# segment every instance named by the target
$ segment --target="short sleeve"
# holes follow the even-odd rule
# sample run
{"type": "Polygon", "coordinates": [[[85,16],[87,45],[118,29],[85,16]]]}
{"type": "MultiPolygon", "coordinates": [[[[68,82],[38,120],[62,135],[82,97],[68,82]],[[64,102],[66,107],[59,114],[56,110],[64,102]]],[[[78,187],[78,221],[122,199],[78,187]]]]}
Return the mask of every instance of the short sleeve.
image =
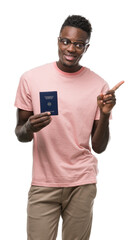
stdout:
{"type": "Polygon", "coordinates": [[[27,81],[24,74],[23,74],[20,79],[20,80],[17,91],[16,96],[15,103],[14,105],[18,108],[29,111],[33,111],[32,103],[31,94],[28,86],[27,81]]]}
{"type": "MultiPolygon", "coordinates": [[[[101,93],[106,94],[109,89],[110,89],[108,83],[106,83],[100,92],[101,93]]],[[[95,120],[99,120],[100,118],[100,110],[98,106],[97,108],[95,118],[95,120]]],[[[111,112],[109,120],[110,119],[112,119],[112,114],[111,112]]]]}

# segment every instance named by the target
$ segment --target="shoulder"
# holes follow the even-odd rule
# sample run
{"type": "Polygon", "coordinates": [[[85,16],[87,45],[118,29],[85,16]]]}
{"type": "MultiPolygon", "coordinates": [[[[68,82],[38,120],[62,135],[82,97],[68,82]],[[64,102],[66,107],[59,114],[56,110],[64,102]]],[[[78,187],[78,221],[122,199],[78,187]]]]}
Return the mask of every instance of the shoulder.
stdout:
{"type": "Polygon", "coordinates": [[[85,67],[84,67],[86,71],[85,70],[86,75],[90,80],[91,82],[92,80],[92,84],[94,84],[98,86],[98,87],[102,86],[100,87],[104,86],[108,86],[108,84],[106,80],[98,74],[89,68],[85,67]]]}
{"type": "Polygon", "coordinates": [[[48,63],[46,64],[45,64],[38,66],[26,71],[21,75],[21,79],[23,79],[27,81],[30,79],[31,79],[35,76],[39,76],[42,75],[47,72],[51,70],[53,66],[53,63],[48,63]]]}

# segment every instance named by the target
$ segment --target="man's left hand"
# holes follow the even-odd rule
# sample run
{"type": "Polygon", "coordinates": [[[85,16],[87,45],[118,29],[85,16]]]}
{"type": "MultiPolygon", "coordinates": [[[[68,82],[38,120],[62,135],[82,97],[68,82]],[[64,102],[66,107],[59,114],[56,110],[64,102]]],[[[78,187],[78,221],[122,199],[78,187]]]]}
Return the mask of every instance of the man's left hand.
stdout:
{"type": "Polygon", "coordinates": [[[117,84],[110,90],[105,94],[100,94],[97,98],[97,102],[101,112],[105,114],[110,114],[110,113],[112,109],[116,103],[115,92],[124,82],[125,81],[122,81],[117,84]]]}

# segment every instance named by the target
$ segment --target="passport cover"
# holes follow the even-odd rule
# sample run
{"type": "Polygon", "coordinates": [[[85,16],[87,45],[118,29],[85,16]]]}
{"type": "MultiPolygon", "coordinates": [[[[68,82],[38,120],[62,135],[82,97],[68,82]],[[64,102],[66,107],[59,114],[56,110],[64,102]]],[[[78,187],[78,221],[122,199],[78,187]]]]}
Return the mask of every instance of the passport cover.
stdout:
{"type": "Polygon", "coordinates": [[[40,92],[40,103],[41,113],[44,112],[51,112],[51,115],[58,115],[58,104],[57,95],[57,91],[50,91],[48,92],[40,92]]]}

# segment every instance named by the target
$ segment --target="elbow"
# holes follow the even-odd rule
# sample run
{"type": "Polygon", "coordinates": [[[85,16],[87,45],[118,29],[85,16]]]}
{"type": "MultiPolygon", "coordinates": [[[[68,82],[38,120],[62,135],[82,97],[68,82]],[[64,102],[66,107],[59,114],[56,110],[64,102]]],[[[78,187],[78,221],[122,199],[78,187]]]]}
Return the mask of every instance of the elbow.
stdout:
{"type": "Polygon", "coordinates": [[[32,136],[24,137],[24,136],[20,134],[20,131],[19,133],[16,127],[15,132],[15,134],[19,142],[25,143],[26,142],[31,142],[33,138],[32,136]]]}
{"type": "Polygon", "coordinates": [[[100,148],[92,147],[93,151],[98,154],[100,154],[104,152],[106,148],[100,148]]]}
{"type": "Polygon", "coordinates": [[[107,146],[108,145],[100,145],[102,146],[96,145],[92,143],[92,148],[95,153],[100,154],[104,152],[106,150],[107,146]]]}
{"type": "Polygon", "coordinates": [[[32,138],[28,139],[30,138],[26,139],[25,139],[19,136],[17,136],[18,141],[24,143],[33,141],[32,140],[32,138]]]}
{"type": "Polygon", "coordinates": [[[23,143],[27,142],[31,142],[32,140],[32,138],[23,138],[19,136],[17,136],[18,141],[23,143]]]}
{"type": "Polygon", "coordinates": [[[18,140],[19,141],[20,141],[21,143],[20,138],[18,134],[17,128],[16,126],[14,133],[15,131],[15,134],[18,140]]]}
{"type": "Polygon", "coordinates": [[[17,138],[18,141],[21,142],[22,142],[22,140],[20,136],[20,134],[18,134],[18,128],[16,126],[15,130],[15,134],[17,138]]]}

